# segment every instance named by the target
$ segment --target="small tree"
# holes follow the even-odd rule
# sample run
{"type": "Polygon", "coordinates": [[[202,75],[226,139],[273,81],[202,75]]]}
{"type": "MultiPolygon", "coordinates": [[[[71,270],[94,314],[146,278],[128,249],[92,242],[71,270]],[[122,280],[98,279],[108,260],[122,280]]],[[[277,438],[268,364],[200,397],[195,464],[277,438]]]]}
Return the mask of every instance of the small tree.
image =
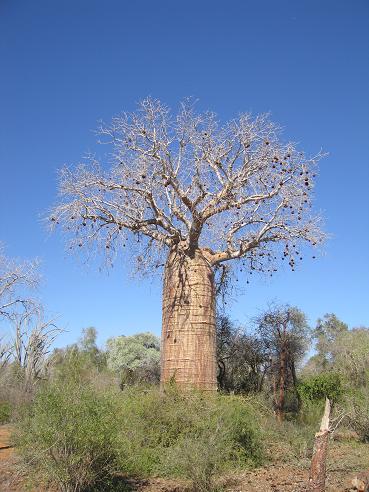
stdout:
{"type": "Polygon", "coordinates": [[[314,357],[314,363],[318,370],[326,370],[332,366],[334,356],[332,350],[338,337],[348,331],[348,325],[340,320],[338,318],[335,314],[325,314],[323,319],[317,319],[317,324],[313,332],[313,337],[316,341],[316,351],[317,353],[314,357]]]}
{"type": "Polygon", "coordinates": [[[304,314],[298,309],[294,307],[285,306],[272,308],[262,315],[257,321],[257,328],[260,335],[270,356],[270,374],[272,382],[274,403],[277,419],[280,421],[284,420],[286,400],[286,393],[288,389],[292,388],[299,403],[299,395],[297,389],[296,364],[302,357],[306,351],[309,337],[309,328],[304,314]]]}
{"type": "Polygon", "coordinates": [[[160,340],[154,335],[150,333],[141,333],[131,336],[121,336],[109,339],[107,342],[107,364],[109,368],[120,374],[122,379],[121,384],[123,388],[126,383],[145,382],[155,383],[159,381],[160,369],[160,340]]]}
{"type": "Polygon", "coordinates": [[[303,255],[303,244],[318,245],[323,239],[319,216],[311,214],[311,202],[316,163],[322,154],[308,158],[291,143],[282,143],[279,138],[280,130],[265,114],[252,119],[250,114],[244,114],[221,126],[213,113],[196,114],[192,102],[184,102],[175,118],[158,100],[146,99],[141,103],[138,112],[115,117],[110,125],[101,125],[98,132],[104,142],[110,145],[111,153],[105,165],[93,155],[74,169],[64,168],[60,174],[60,202],[50,213],[51,226],[60,224],[71,237],[70,247],[101,247],[110,260],[117,252],[130,251],[140,268],[152,271],[164,266],[161,378],[163,384],[173,379],[181,386],[194,386],[208,390],[216,390],[215,296],[214,277],[219,271],[225,273],[232,263],[241,271],[251,273],[259,271],[273,275],[281,260],[287,260],[293,271],[303,255]]]}
{"type": "Polygon", "coordinates": [[[336,338],[334,343],[331,348],[332,360],[332,369],[340,374],[342,378],[350,388],[357,387],[369,387],[369,328],[363,327],[347,330],[343,330],[336,338]]]}

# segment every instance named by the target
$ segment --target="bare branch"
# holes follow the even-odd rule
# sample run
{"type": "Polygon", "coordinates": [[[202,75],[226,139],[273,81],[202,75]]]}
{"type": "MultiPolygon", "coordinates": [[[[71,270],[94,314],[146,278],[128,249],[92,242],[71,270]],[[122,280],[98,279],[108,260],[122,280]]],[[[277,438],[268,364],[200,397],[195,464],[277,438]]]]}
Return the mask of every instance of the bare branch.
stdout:
{"type": "Polygon", "coordinates": [[[31,306],[34,302],[29,296],[29,291],[33,289],[38,285],[39,277],[37,270],[38,266],[38,261],[28,262],[18,262],[5,256],[3,252],[3,248],[0,247],[0,317],[7,317],[11,316],[13,312],[19,308],[25,309],[27,306],[31,306]]]}
{"type": "Polygon", "coordinates": [[[290,267],[294,269],[297,257],[301,257],[298,244],[319,245],[325,238],[318,215],[312,213],[312,195],[317,163],[323,154],[308,158],[292,143],[281,143],[279,126],[271,122],[268,115],[261,115],[254,118],[248,113],[221,126],[213,113],[196,114],[192,101],[183,102],[176,117],[172,117],[168,109],[157,100],[147,99],[141,102],[137,112],[114,117],[110,125],[101,124],[98,133],[102,143],[109,145],[110,157],[105,165],[92,154],[74,169],[64,168],[60,173],[60,202],[50,213],[49,218],[52,228],[60,224],[70,237],[70,247],[101,246],[108,255],[128,246],[139,260],[144,252],[147,265],[156,266],[162,264],[161,255],[174,248],[191,257],[197,249],[206,249],[206,257],[213,266],[235,258],[245,263],[249,269],[273,273],[278,263],[273,260],[289,258],[290,267]],[[142,246],[137,252],[137,243],[142,241],[142,246]]]}

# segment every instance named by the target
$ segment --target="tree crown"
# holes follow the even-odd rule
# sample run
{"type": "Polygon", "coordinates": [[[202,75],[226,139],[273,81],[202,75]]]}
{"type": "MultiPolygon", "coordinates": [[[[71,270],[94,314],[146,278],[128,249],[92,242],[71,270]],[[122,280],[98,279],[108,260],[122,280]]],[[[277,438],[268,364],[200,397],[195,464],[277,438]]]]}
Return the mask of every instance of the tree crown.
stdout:
{"type": "Polygon", "coordinates": [[[243,114],[221,126],[213,112],[197,113],[191,101],[183,102],[176,117],[158,100],[145,99],[140,104],[137,112],[114,117],[110,125],[101,124],[98,132],[102,142],[109,145],[110,151],[106,165],[92,155],[73,169],[66,167],[60,171],[60,203],[49,213],[52,226],[59,224],[71,234],[71,246],[101,245],[109,255],[121,248],[134,244],[131,250],[142,265],[160,266],[162,252],[175,248],[187,255],[192,255],[199,247],[212,265],[218,265],[232,259],[241,259],[249,269],[273,273],[278,255],[287,260],[294,270],[296,258],[301,258],[300,242],[309,243],[315,246],[324,239],[319,217],[311,212],[312,190],[316,171],[315,166],[322,154],[308,158],[291,143],[281,143],[279,126],[271,122],[268,115],[261,115],[254,118],[249,114],[243,114]]]}

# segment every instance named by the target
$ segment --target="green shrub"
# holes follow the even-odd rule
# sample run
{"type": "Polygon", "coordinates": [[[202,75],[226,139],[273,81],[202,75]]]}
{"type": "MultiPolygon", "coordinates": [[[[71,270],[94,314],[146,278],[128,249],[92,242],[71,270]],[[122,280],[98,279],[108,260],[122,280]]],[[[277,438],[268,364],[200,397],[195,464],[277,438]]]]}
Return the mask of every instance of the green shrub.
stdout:
{"type": "Polygon", "coordinates": [[[253,466],[261,461],[262,456],[257,419],[249,403],[240,397],[223,396],[194,393],[179,394],[174,389],[162,396],[157,389],[149,390],[144,393],[132,389],[123,393],[120,408],[120,429],[124,429],[118,434],[116,444],[121,468],[131,473],[146,476],[153,474],[164,476],[188,478],[192,481],[194,490],[202,491],[212,490],[214,477],[223,470],[240,466],[244,467],[253,466]]]}
{"type": "Polygon", "coordinates": [[[196,393],[181,394],[174,390],[164,395],[156,388],[131,388],[121,392],[113,392],[105,388],[99,389],[87,381],[79,382],[75,372],[71,371],[63,382],[57,377],[40,390],[19,423],[16,435],[16,444],[25,461],[35,473],[38,481],[55,486],[64,491],[102,490],[102,482],[112,481],[117,472],[140,477],[156,476],[179,477],[191,480],[194,490],[201,492],[215,490],[214,478],[223,471],[238,467],[251,467],[262,461],[261,441],[258,420],[250,402],[244,398],[196,393]]]}
{"type": "Polygon", "coordinates": [[[68,381],[64,383],[56,382],[47,386],[38,393],[33,404],[29,408],[19,425],[16,435],[16,445],[25,460],[40,478],[47,483],[57,486],[59,490],[67,492],[85,490],[110,476],[114,470],[113,438],[115,434],[114,409],[109,395],[102,396],[96,393],[89,385],[68,381]]]}
{"type": "Polygon", "coordinates": [[[2,401],[1,403],[0,401],[0,424],[5,424],[9,422],[11,418],[12,409],[10,403],[6,401],[2,401]]]}
{"type": "Polygon", "coordinates": [[[315,401],[327,398],[334,402],[338,400],[342,394],[343,390],[340,376],[336,373],[332,372],[327,372],[306,379],[301,382],[298,387],[298,391],[302,399],[305,400],[315,401]]]}

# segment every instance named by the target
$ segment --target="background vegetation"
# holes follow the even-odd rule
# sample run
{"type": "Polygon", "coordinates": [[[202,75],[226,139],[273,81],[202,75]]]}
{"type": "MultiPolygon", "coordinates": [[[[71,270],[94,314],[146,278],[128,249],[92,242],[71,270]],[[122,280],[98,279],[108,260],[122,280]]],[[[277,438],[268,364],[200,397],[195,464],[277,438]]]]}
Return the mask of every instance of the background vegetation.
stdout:
{"type": "Polygon", "coordinates": [[[11,342],[8,348],[10,355],[4,356],[0,376],[2,383],[0,391],[0,421],[15,423],[14,441],[31,482],[53,486],[63,491],[106,490],[125,490],[127,477],[169,477],[185,480],[194,491],[221,490],[221,476],[228,472],[253,468],[268,462],[310,459],[314,436],[320,421],[325,397],[333,402],[335,421],[364,443],[369,440],[369,400],[368,395],[369,373],[369,329],[364,327],[350,329],[333,314],[326,314],[313,329],[308,326],[304,313],[291,306],[272,306],[247,329],[239,326],[223,314],[217,320],[218,344],[217,348],[219,393],[211,396],[196,392],[179,393],[174,383],[163,392],[159,390],[160,343],[157,337],[149,333],[118,337],[108,340],[104,350],[96,346],[96,329],[84,328],[79,343],[41,355],[42,371],[33,374],[32,383],[25,386],[26,370],[12,354],[11,342]]]}

